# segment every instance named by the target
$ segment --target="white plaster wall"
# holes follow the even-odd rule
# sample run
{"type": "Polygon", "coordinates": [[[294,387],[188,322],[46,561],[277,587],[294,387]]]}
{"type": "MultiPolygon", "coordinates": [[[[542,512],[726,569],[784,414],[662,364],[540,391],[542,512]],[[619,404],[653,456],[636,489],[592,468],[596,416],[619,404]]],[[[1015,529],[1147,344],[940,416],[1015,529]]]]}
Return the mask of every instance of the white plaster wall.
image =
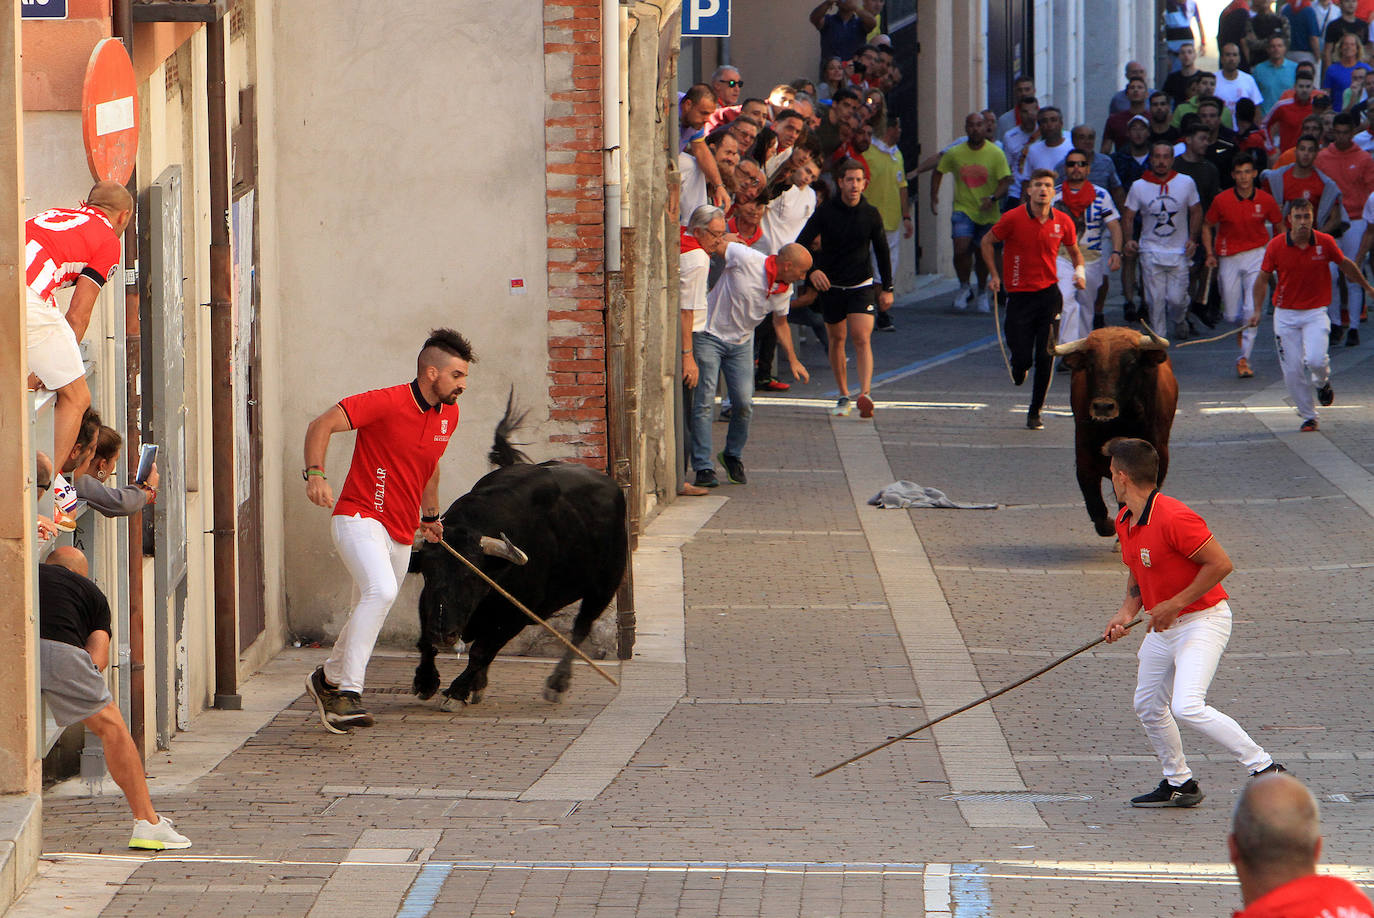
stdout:
{"type": "MultiPolygon", "coordinates": [[[[363,0],[294,0],[271,5],[271,42],[260,55],[270,59],[274,99],[261,110],[264,191],[264,237],[263,312],[279,321],[281,350],[266,353],[277,361],[275,398],[265,406],[268,430],[281,433],[267,447],[280,461],[281,519],[266,518],[267,530],[282,526],[287,614],[297,634],[334,636],[350,608],[351,584],[329,541],[328,512],[307,503],[300,475],[303,433],[310,420],[347,394],[412,380],[416,353],[430,328],[448,324],[469,335],[479,358],[461,404],[462,422],[441,466],[441,500],[446,506],[488,470],[484,455],[512,384],[537,423],[547,417],[543,7],[534,0],[465,7],[460,16],[437,13],[433,4],[410,0],[389,4],[384,11],[363,0]],[[510,296],[509,280],[523,277],[527,295],[510,296]],[[496,70],[491,81],[473,76],[496,70]]],[[[353,437],[335,436],[326,467],[337,492],[345,478],[353,437]]],[[[392,620],[414,632],[414,603],[401,600],[392,620]]]]}

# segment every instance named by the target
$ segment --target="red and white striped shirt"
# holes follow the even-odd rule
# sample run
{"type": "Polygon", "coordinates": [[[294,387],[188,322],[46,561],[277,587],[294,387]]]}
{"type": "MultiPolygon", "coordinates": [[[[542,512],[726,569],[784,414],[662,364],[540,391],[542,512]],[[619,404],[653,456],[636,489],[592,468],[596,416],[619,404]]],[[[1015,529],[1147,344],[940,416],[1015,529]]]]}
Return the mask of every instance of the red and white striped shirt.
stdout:
{"type": "Polygon", "coordinates": [[[108,217],[97,208],[84,205],[76,209],[55,208],[41,212],[26,222],[26,284],[42,301],[49,301],[56,290],[74,285],[79,277],[84,275],[102,287],[120,258],[120,242],[108,217]]]}

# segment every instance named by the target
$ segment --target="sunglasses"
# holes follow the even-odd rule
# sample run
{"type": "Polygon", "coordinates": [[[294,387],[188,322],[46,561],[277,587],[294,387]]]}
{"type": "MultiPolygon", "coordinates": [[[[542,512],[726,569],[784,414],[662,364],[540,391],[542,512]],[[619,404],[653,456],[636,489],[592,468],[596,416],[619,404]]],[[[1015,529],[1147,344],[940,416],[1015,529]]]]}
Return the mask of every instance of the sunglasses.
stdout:
{"type": "Polygon", "coordinates": [[[741,88],[744,84],[743,79],[739,80],[722,80],[721,82],[729,88],[741,88]]]}
{"type": "Polygon", "coordinates": [[[1086,168],[1089,164],[1084,161],[1066,161],[1066,167],[1071,168],[1086,168]]]}

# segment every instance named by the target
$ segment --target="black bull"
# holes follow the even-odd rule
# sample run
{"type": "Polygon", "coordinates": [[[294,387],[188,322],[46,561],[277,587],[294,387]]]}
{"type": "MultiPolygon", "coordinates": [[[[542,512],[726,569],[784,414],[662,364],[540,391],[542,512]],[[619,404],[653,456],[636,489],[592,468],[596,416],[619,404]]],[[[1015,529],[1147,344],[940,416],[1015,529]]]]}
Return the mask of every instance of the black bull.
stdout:
{"type": "Polygon", "coordinates": [[[1153,444],[1159,456],[1159,483],[1163,483],[1169,465],[1169,438],[1177,404],[1178,388],[1167,349],[1167,340],[1122,327],[1097,329],[1084,338],[1054,348],[1072,372],[1071,403],[1074,417],[1077,478],[1089,515],[1099,536],[1115,535],[1113,518],[1109,515],[1102,495],[1101,480],[1110,477],[1110,459],[1102,453],[1106,442],[1117,437],[1139,438],[1153,444]]]}
{"type": "MultiPolygon", "coordinates": [[[[620,586],[627,561],[625,502],[620,488],[606,475],[577,464],[557,462],[531,464],[505,440],[511,426],[508,413],[497,432],[491,458],[502,465],[478,481],[470,492],[456,500],[442,516],[445,541],[543,619],[573,602],[581,600],[569,639],[579,647],[620,586]],[[523,565],[501,550],[499,536],[504,535],[529,558],[523,565]]],[[[467,667],[444,692],[446,707],[455,702],[478,704],[488,683],[487,668],[501,648],[531,621],[441,546],[425,543],[413,556],[411,568],[425,577],[419,603],[421,660],[414,675],[413,692],[421,698],[432,697],[441,682],[435,663],[437,646],[451,646],[460,638],[469,645],[467,667]]],[[[570,683],[572,652],[566,651],[545,684],[544,698],[558,702],[570,683]]]]}

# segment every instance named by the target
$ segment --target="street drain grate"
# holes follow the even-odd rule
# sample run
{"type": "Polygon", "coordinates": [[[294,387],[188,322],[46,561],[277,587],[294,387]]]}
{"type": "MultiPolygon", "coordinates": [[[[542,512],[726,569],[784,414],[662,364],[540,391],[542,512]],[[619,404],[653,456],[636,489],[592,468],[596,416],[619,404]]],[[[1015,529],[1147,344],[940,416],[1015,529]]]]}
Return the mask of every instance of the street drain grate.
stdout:
{"type": "Polygon", "coordinates": [[[1026,792],[991,792],[956,794],[945,795],[939,798],[943,800],[961,802],[1006,802],[1033,803],[1088,802],[1092,800],[1091,796],[1079,794],[1062,794],[1026,792]]]}

